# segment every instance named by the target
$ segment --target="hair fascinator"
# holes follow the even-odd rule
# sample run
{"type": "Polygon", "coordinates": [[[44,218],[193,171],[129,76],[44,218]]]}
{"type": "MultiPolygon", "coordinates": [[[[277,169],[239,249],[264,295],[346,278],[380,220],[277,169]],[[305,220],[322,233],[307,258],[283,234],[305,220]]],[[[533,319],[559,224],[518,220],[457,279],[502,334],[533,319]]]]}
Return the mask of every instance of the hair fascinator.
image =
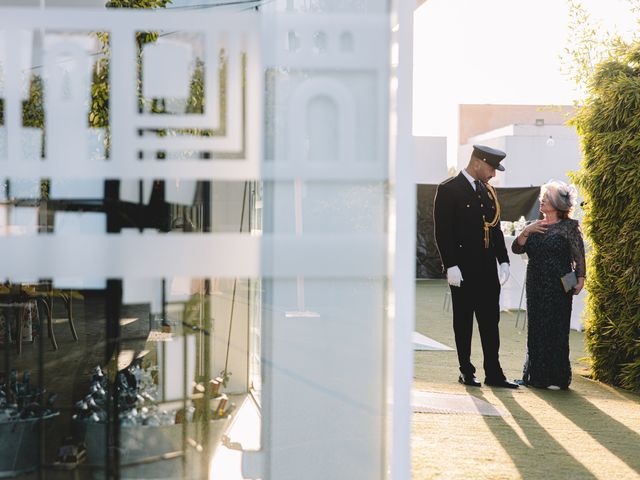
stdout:
{"type": "Polygon", "coordinates": [[[556,180],[550,180],[541,187],[541,196],[547,193],[547,197],[554,208],[561,211],[568,211],[575,207],[577,200],[577,189],[573,184],[569,185],[564,182],[556,180]]]}

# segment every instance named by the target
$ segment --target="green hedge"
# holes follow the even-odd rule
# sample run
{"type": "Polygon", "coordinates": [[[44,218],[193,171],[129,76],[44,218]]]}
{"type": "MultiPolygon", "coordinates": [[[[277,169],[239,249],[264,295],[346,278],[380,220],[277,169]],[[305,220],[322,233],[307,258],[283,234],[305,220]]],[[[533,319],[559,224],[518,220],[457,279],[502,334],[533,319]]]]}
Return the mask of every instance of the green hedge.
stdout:
{"type": "Polygon", "coordinates": [[[588,260],[587,289],[587,346],[592,358],[592,373],[596,379],[634,391],[640,391],[640,43],[620,50],[606,61],[599,64],[591,76],[587,100],[572,121],[580,135],[584,159],[581,170],[575,174],[574,178],[585,198],[585,230],[592,247],[588,260]]]}

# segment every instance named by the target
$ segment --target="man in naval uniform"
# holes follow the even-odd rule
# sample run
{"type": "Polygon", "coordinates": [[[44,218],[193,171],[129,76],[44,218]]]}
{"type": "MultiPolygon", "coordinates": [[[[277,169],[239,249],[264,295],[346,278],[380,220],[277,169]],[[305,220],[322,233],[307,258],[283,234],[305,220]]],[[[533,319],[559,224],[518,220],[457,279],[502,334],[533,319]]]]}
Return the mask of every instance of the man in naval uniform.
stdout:
{"type": "Polygon", "coordinates": [[[500,228],[500,206],[494,189],[488,183],[495,175],[496,170],[505,171],[500,163],[506,155],[503,151],[475,144],[468,165],[458,176],[448,179],[439,185],[436,192],[434,207],[435,236],[438,249],[451,291],[453,311],[453,325],[460,372],[459,382],[471,386],[482,386],[474,374],[476,370],[470,359],[474,312],[477,319],[484,359],[485,385],[509,388],[518,388],[517,384],[506,380],[499,361],[499,303],[500,287],[509,278],[509,261],[503,234],[500,228]]]}

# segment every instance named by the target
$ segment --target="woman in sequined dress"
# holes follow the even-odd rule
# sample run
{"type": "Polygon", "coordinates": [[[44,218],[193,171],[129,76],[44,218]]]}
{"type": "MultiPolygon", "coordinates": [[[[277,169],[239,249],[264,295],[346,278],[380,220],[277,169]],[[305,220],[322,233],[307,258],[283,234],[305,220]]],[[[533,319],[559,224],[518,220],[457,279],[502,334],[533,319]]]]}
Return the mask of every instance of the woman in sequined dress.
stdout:
{"type": "Polygon", "coordinates": [[[583,289],[586,271],[583,240],[578,221],[569,217],[576,200],[575,189],[561,182],[554,181],[541,186],[540,210],[544,218],[527,225],[512,244],[512,251],[517,254],[527,253],[528,259],[526,278],[528,324],[527,349],[521,384],[554,390],[567,389],[572,380],[569,356],[569,336],[572,299],[583,289]],[[564,289],[560,278],[573,270],[577,277],[577,285],[567,293],[564,289]]]}

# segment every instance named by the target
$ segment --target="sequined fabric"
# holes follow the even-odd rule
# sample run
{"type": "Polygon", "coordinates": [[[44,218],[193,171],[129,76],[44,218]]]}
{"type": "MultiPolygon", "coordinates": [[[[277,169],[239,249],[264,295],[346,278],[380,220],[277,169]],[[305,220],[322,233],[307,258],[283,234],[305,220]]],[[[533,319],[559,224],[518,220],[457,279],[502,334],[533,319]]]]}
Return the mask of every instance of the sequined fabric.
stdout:
{"type": "Polygon", "coordinates": [[[571,382],[571,368],[569,358],[569,334],[573,292],[565,293],[560,278],[573,269],[578,277],[585,277],[585,266],[584,245],[578,222],[572,218],[550,225],[545,234],[531,233],[524,246],[518,245],[517,241],[513,241],[512,250],[516,254],[527,253],[528,259],[526,279],[528,325],[527,350],[523,372],[524,384],[541,387],[556,385],[566,390],[571,382]]]}

